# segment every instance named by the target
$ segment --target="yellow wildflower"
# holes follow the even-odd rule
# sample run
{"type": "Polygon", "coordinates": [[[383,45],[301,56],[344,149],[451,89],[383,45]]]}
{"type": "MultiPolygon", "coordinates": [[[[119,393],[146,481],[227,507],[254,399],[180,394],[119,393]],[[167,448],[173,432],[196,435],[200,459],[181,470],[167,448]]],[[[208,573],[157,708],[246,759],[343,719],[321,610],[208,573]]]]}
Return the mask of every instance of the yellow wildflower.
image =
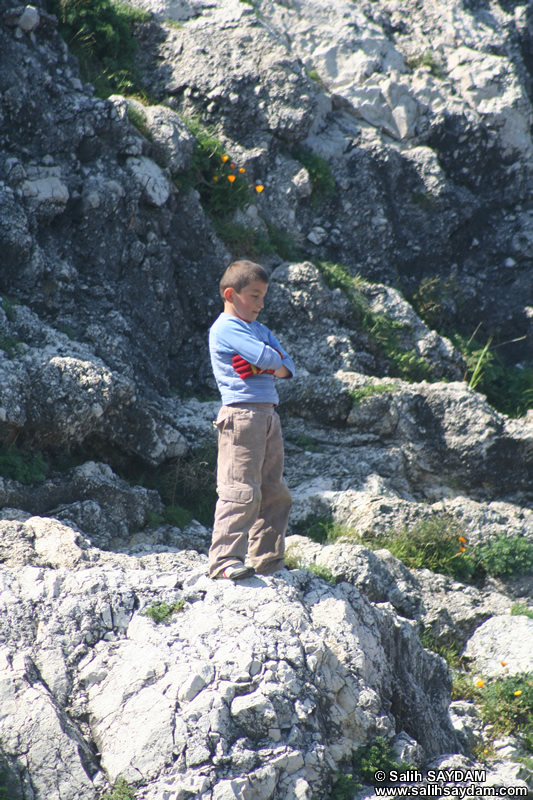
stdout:
{"type": "Polygon", "coordinates": [[[480,688],[484,686],[484,681],[480,679],[481,680],[476,681],[476,686],[478,686],[480,688]]]}
{"type": "Polygon", "coordinates": [[[229,160],[229,156],[227,155],[225,155],[221,157],[222,162],[224,163],[228,161],[229,160]]]}
{"type": "Polygon", "coordinates": [[[459,549],[461,553],[464,553],[466,550],[467,549],[463,546],[460,546],[459,549]]]}
{"type": "Polygon", "coordinates": [[[514,692],[515,697],[516,696],[520,696],[522,694],[522,690],[518,690],[514,692]]]}
{"type": "Polygon", "coordinates": [[[264,190],[264,186],[260,184],[259,184],[255,186],[256,191],[259,193],[260,193],[264,190]]]}
{"type": "Polygon", "coordinates": [[[230,174],[230,175],[227,176],[229,181],[232,183],[234,182],[236,178],[235,175],[230,174]]]}
{"type": "Polygon", "coordinates": [[[244,174],[246,170],[244,169],[246,168],[241,167],[240,169],[239,167],[239,171],[242,175],[243,172],[244,174]]]}
{"type": "Polygon", "coordinates": [[[467,542],[467,539],[465,537],[461,536],[459,536],[458,539],[460,542],[465,543],[467,542]]]}
{"type": "Polygon", "coordinates": [[[507,666],[507,663],[509,662],[501,661],[500,662],[501,666],[503,667],[507,666]]]}

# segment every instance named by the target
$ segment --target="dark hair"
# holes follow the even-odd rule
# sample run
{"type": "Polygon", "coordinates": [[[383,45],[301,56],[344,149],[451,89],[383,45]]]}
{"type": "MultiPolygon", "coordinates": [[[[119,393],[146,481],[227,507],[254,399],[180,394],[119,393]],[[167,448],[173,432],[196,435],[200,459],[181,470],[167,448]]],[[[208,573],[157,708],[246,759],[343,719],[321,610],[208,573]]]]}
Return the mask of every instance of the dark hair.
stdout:
{"type": "Polygon", "coordinates": [[[224,300],[224,291],[228,288],[233,288],[238,294],[248,285],[256,281],[260,281],[267,284],[269,283],[269,276],[265,269],[259,264],[246,260],[238,260],[229,265],[224,274],[220,282],[220,294],[224,300]]]}

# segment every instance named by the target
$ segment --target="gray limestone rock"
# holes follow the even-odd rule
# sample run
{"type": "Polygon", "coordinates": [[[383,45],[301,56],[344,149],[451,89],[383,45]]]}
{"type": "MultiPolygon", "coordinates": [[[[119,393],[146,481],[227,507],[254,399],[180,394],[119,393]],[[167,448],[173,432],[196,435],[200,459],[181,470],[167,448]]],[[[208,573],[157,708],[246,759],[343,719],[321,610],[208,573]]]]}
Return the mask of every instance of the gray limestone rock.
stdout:
{"type": "Polygon", "coordinates": [[[488,620],[476,630],[468,642],[464,652],[466,657],[473,660],[476,669],[484,676],[490,677],[510,674],[531,673],[533,669],[533,657],[532,646],[533,620],[525,616],[495,616],[488,620]],[[505,662],[505,667],[502,667],[501,661],[505,662]]]}

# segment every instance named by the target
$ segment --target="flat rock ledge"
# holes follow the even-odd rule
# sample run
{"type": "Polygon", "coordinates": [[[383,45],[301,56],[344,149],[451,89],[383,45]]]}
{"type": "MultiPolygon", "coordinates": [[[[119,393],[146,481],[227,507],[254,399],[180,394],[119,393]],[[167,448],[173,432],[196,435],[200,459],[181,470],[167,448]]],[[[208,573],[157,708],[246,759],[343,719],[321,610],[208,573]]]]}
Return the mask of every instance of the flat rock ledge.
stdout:
{"type": "Polygon", "coordinates": [[[425,759],[460,751],[460,743],[449,719],[450,676],[443,660],[420,645],[417,623],[401,618],[389,603],[374,604],[347,582],[333,587],[306,570],[282,571],[272,578],[256,577],[237,584],[207,578],[207,557],[192,551],[134,556],[100,551],[64,522],[34,517],[9,529],[25,540],[26,564],[0,570],[0,762],[16,798],[95,800],[121,776],[136,787],[137,798],[179,800],[193,796],[207,800],[289,798],[321,798],[327,796],[336,772],[349,764],[354,750],[381,734],[392,738],[399,729],[421,744],[425,759]],[[182,605],[164,624],[155,622],[144,613],[155,602],[182,605]]]}

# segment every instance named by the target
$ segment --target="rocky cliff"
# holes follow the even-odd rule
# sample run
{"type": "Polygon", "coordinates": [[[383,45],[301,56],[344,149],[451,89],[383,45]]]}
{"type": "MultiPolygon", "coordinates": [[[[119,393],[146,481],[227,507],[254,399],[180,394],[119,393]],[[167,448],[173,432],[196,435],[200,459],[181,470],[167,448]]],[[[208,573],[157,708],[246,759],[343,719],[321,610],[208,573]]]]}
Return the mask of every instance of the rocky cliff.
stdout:
{"type": "MultiPolygon", "coordinates": [[[[530,618],[508,615],[512,605],[531,603],[531,573],[466,584],[424,569],[410,570],[378,544],[392,532],[439,521],[464,538],[466,555],[495,541],[533,542],[533,419],[506,417],[467,384],[468,365],[446,332],[491,336],[507,360],[526,372],[531,360],[533,226],[531,108],[533,14],[530,6],[507,1],[273,2],[135,0],[148,13],[135,23],[136,65],[149,105],[119,94],[99,99],[57,30],[58,20],[44,4],[16,8],[0,2],[0,798],[97,800],[121,779],[141,798],[176,800],[321,800],[337,796],[357,751],[384,736],[397,758],[413,765],[473,765],[486,735],[471,703],[450,703],[451,677],[445,661],[420,642],[459,649],[474,667],[470,678],[498,676],[502,659],[510,675],[533,672],[530,618]],[[219,311],[218,280],[225,265],[245,251],[266,264],[272,277],[264,319],[295,357],[297,378],[280,384],[289,483],[295,500],[289,551],[295,568],[280,577],[251,579],[238,587],[206,579],[216,402],[205,333],[219,311]],[[304,537],[317,522],[359,534],[320,544],[304,537]],[[432,286],[433,317],[424,322],[405,298],[421,297],[432,286]],[[199,494],[202,523],[175,506],[178,480],[183,503],[199,494]],[[208,131],[208,157],[230,156],[215,169],[197,161],[208,131]],[[230,173],[241,196],[213,193],[230,173]],[[174,475],[173,492],[160,476],[174,475]]],[[[531,774],[512,760],[528,751],[520,736],[496,744],[491,780],[499,785],[525,785],[531,774]]]]}

